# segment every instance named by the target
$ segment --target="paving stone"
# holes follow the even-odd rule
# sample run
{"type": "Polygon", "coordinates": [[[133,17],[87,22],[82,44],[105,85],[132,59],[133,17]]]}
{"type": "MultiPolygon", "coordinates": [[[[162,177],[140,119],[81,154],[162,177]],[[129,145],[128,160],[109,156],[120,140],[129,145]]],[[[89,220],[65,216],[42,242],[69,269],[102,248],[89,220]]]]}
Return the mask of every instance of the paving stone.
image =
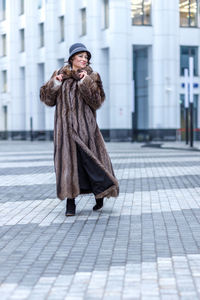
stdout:
{"type": "Polygon", "coordinates": [[[64,216],[65,202],[56,199],[55,178],[53,163],[53,144],[49,142],[0,142],[0,299],[52,300],[61,299],[108,299],[153,300],[200,299],[200,233],[199,229],[200,213],[200,197],[199,152],[189,151],[185,148],[180,149],[174,144],[174,149],[164,149],[141,148],[141,144],[132,143],[108,143],[107,147],[120,185],[120,194],[118,198],[105,199],[103,210],[93,213],[94,195],[79,196],[76,200],[77,206],[77,216],[68,219],[64,216]]]}

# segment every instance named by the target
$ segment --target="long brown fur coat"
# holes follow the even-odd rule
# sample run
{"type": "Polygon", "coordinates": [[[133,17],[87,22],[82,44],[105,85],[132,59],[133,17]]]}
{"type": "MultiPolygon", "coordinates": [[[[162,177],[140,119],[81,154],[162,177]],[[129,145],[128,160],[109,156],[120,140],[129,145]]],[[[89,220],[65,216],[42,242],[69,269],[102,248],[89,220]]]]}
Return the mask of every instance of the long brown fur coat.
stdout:
{"type": "Polygon", "coordinates": [[[79,182],[77,159],[77,144],[85,152],[95,165],[101,168],[112,183],[111,186],[96,196],[96,198],[108,197],[117,197],[119,192],[118,182],[115,177],[110,159],[105,147],[104,141],[96,121],[96,111],[103,103],[105,96],[101,80],[100,75],[92,70],[89,66],[83,69],[87,71],[87,76],[81,81],[77,71],[71,70],[70,66],[66,66],[54,72],[50,80],[40,88],[40,100],[49,106],[56,106],[54,124],[54,160],[56,176],[57,196],[62,200],[66,198],[74,198],[81,193],[79,182]],[[63,79],[62,83],[56,80],[55,76],[59,74],[63,74],[63,79]]]}

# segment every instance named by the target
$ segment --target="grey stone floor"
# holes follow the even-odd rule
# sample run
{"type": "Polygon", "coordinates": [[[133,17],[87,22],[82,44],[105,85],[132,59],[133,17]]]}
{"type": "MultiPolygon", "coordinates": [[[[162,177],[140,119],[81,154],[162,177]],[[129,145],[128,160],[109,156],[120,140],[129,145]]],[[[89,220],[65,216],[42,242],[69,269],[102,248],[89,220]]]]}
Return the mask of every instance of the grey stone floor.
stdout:
{"type": "Polygon", "coordinates": [[[69,218],[64,217],[65,202],[57,199],[55,192],[55,178],[53,164],[53,144],[48,142],[6,142],[0,141],[0,299],[28,299],[32,300],[81,299],[131,299],[151,300],[155,299],[172,300],[178,299],[189,300],[200,299],[200,152],[190,151],[184,147],[170,143],[170,147],[160,149],[142,148],[141,144],[119,143],[111,143],[107,145],[120,186],[120,196],[116,199],[106,199],[103,209],[98,212],[93,212],[94,199],[93,195],[80,196],[76,199],[77,207],[77,216],[69,218]],[[168,149],[175,146],[176,150],[168,149]]]}

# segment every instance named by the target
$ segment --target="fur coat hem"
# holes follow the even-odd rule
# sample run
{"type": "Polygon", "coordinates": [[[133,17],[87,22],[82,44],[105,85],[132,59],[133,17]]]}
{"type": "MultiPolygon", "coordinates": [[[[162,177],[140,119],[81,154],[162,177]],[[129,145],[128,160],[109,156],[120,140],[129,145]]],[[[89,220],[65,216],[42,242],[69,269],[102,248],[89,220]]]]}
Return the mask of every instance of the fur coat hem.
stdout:
{"type": "Polygon", "coordinates": [[[109,198],[110,197],[117,197],[119,193],[119,191],[118,182],[113,174],[107,170],[101,162],[97,159],[89,148],[85,146],[85,144],[81,141],[79,137],[74,134],[73,133],[73,138],[74,140],[86,153],[96,164],[96,165],[100,167],[110,179],[113,183],[114,184],[103,192],[95,196],[95,198],[100,198],[105,197],[109,198]]]}

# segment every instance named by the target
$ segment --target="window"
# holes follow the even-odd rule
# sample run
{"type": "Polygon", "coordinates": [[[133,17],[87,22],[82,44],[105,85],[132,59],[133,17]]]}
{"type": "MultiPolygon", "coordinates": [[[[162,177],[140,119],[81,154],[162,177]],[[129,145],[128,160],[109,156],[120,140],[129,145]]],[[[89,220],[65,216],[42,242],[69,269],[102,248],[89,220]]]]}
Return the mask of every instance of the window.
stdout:
{"type": "Polygon", "coordinates": [[[43,0],[38,0],[38,9],[41,9],[43,6],[43,0]]]}
{"type": "Polygon", "coordinates": [[[198,0],[179,0],[180,21],[180,26],[183,27],[197,27],[198,25],[198,0]]]}
{"type": "Polygon", "coordinates": [[[151,25],[151,0],[132,0],[131,5],[131,11],[132,21],[132,25],[151,25]]]}
{"type": "Polygon", "coordinates": [[[44,45],[44,23],[40,23],[39,26],[39,35],[40,39],[39,43],[39,47],[43,47],[44,45]]]}
{"type": "Polygon", "coordinates": [[[64,41],[65,37],[64,39],[64,16],[60,16],[62,17],[59,17],[59,21],[60,33],[60,42],[64,41]]]}
{"type": "Polygon", "coordinates": [[[104,27],[105,29],[109,27],[109,0],[103,0],[104,2],[104,27]]]}
{"type": "Polygon", "coordinates": [[[19,12],[20,15],[24,14],[24,0],[20,0],[20,14],[19,12]]]}
{"type": "Polygon", "coordinates": [[[1,0],[0,3],[1,18],[1,20],[5,20],[6,18],[6,0],[1,0]]]}
{"type": "Polygon", "coordinates": [[[7,127],[8,123],[7,125],[8,121],[7,123],[8,117],[8,109],[7,105],[3,105],[4,120],[4,130],[7,131],[8,125],[7,127]]]}
{"type": "Polygon", "coordinates": [[[3,34],[2,37],[2,56],[6,56],[7,55],[6,42],[6,34],[3,34]]]}
{"type": "Polygon", "coordinates": [[[86,35],[86,8],[82,8],[84,9],[81,9],[81,35],[83,35],[81,36],[86,35]]]}
{"type": "Polygon", "coordinates": [[[5,93],[7,92],[7,70],[3,70],[2,73],[2,92],[5,93]]]}
{"type": "Polygon", "coordinates": [[[65,59],[63,58],[61,58],[57,60],[58,69],[59,68],[60,68],[64,66],[64,63],[65,59]]]}
{"type": "Polygon", "coordinates": [[[183,76],[184,76],[184,69],[187,68],[189,69],[189,58],[191,55],[194,59],[194,76],[198,76],[198,47],[192,46],[181,46],[180,52],[180,75],[183,76]]]}
{"type": "Polygon", "coordinates": [[[25,50],[25,40],[24,42],[25,35],[25,31],[26,30],[22,29],[20,31],[19,29],[20,37],[20,52],[24,52],[25,50]]]}

